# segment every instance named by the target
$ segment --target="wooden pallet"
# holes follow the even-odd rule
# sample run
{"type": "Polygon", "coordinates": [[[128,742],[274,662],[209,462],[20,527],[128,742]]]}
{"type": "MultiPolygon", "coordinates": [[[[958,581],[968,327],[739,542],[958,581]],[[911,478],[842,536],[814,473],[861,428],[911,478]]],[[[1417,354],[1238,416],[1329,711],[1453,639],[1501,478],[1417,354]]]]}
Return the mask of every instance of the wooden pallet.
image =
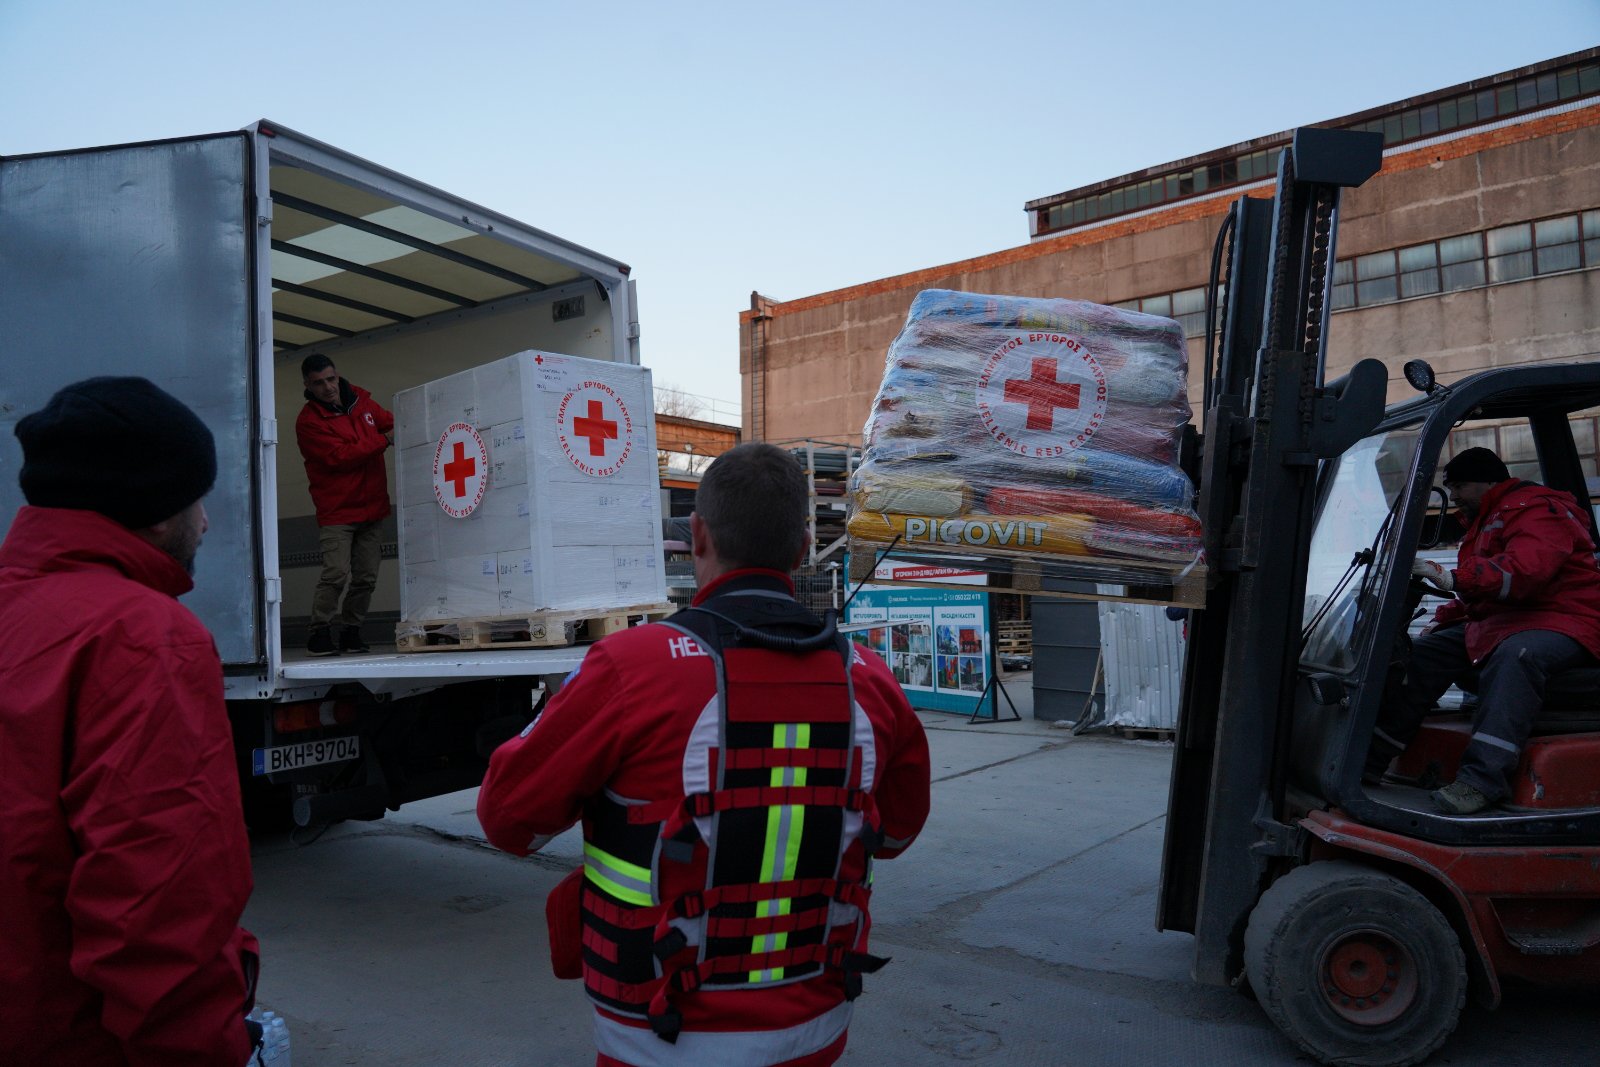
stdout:
{"type": "Polygon", "coordinates": [[[1174,730],[1170,728],[1118,726],[1112,728],[1117,737],[1133,740],[1174,741],[1174,730]]]}
{"type": "Polygon", "coordinates": [[[1031,655],[1033,650],[1032,623],[1024,621],[1006,621],[998,624],[996,635],[996,647],[1001,654],[1031,655]]]}
{"type": "Polygon", "coordinates": [[[666,618],[678,609],[670,604],[652,604],[599,613],[582,611],[551,612],[400,623],[396,629],[396,649],[400,652],[445,652],[467,650],[564,647],[597,640],[630,627],[666,618]]]}
{"type": "Polygon", "coordinates": [[[851,537],[849,544],[850,568],[848,574],[850,583],[904,584],[922,588],[946,588],[970,592],[973,586],[930,580],[900,580],[874,578],[874,566],[881,559],[988,572],[988,592],[1095,601],[1110,601],[1204,608],[1208,573],[1204,565],[1125,560],[1108,557],[1068,556],[1036,556],[990,548],[984,556],[958,555],[896,546],[885,553],[889,546],[851,537]],[[1091,591],[1045,587],[1045,579],[1098,584],[1104,588],[1091,591]]]}

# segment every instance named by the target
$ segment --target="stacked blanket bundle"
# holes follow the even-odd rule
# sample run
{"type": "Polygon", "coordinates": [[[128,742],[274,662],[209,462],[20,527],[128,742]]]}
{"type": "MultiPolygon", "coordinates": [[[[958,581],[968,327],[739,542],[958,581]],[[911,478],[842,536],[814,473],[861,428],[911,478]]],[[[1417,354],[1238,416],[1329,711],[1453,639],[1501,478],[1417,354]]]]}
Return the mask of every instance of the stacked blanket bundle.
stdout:
{"type": "Polygon", "coordinates": [[[1144,562],[1189,563],[1198,557],[1201,541],[1191,482],[1176,464],[1177,440],[1191,413],[1186,397],[1187,353],[1183,331],[1176,321],[1078,301],[997,296],[928,289],[915,298],[905,326],[890,347],[886,370],[866,428],[864,461],[851,482],[849,529],[852,538],[882,547],[900,536],[899,548],[971,555],[1071,555],[1144,562]]]}

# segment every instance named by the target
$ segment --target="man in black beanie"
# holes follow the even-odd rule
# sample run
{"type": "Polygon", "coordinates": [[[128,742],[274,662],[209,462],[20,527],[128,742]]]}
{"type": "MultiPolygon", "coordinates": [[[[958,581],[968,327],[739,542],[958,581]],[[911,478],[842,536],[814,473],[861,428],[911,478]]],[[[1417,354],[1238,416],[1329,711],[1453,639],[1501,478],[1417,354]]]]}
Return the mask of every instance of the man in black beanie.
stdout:
{"type": "Polygon", "coordinates": [[[1412,574],[1455,598],[1445,602],[1414,644],[1400,698],[1381,713],[1363,776],[1369,782],[1380,780],[1391,759],[1403,751],[1446,688],[1477,667],[1480,699],[1470,739],[1453,782],[1432,794],[1433,803],[1448,814],[1469,815],[1500,802],[1510,791],[1509,781],[1542,703],[1547,678],[1562,671],[1593,665],[1600,656],[1600,574],[1587,520],[1571,494],[1512,478],[1502,460],[1487,448],[1474,447],[1459,453],[1443,467],[1443,485],[1468,523],[1454,569],[1421,558],[1413,561],[1412,574]]]}
{"type": "Polygon", "coordinates": [[[193,561],[208,522],[201,500],[218,473],[212,434],[191,409],[144,378],[104,376],[67,386],[15,426],[24,456],[19,478],[25,499],[0,547],[0,812],[0,907],[9,931],[0,941],[0,1033],[7,1062],[91,1065],[243,1064],[249,1046],[244,1014],[254,994],[256,941],[237,925],[251,889],[249,855],[218,653],[207,629],[176,599],[192,588],[193,561]]]}

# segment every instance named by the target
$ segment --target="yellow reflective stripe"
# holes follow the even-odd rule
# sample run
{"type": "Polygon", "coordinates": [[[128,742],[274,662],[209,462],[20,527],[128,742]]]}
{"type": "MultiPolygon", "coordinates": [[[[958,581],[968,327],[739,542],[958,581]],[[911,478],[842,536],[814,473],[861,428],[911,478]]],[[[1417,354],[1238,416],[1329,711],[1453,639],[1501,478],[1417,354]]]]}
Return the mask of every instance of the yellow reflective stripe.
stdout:
{"type": "MultiPolygon", "coordinates": [[[[804,807],[799,805],[769,807],[760,882],[791,881],[797,868],[799,847],[804,827],[804,807]],[[784,842],[781,866],[777,850],[780,837],[784,842]],[[790,825],[787,837],[782,832],[786,816],[790,825]]],[[[809,723],[787,724],[774,724],[772,747],[778,749],[792,747],[787,743],[788,731],[793,728],[796,739],[793,748],[810,748],[811,732],[809,723]]],[[[808,769],[803,767],[773,767],[768,781],[772,787],[806,786],[808,769]]],[[[752,938],[752,953],[781,951],[787,947],[787,932],[777,932],[752,938]]],[[[757,902],[756,917],[791,914],[792,897],[757,902]]],[[[784,978],[784,968],[749,971],[749,982],[774,981],[784,978]]]]}
{"type": "Polygon", "coordinates": [[[586,841],[584,845],[585,877],[616,899],[639,906],[647,906],[654,903],[651,892],[651,874],[649,870],[621,859],[586,841]]]}

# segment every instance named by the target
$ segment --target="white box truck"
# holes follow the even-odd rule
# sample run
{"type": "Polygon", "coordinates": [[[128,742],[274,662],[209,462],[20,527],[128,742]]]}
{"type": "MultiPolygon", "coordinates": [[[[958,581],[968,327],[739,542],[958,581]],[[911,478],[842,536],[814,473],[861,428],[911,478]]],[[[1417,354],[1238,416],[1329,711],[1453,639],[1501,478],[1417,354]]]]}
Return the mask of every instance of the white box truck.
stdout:
{"type": "MultiPolygon", "coordinates": [[[[528,349],[638,364],[635,287],[624,264],[264,120],[237,132],[54,153],[0,157],[0,537],[21,505],[15,423],[67,383],[99,374],[138,374],[152,379],[197,410],[216,436],[220,475],[206,502],[211,521],[187,603],[213,632],[223,663],[248,816],[254,825],[375,817],[406,802],[478,784],[494,746],[527,723],[547,683],[578,666],[584,648],[495,650],[309,658],[301,650],[320,563],[315,518],[292,426],[304,402],[300,359],[317,351],[386,405],[398,391],[528,349]]],[[[367,635],[375,638],[398,618],[400,586],[390,526],[367,635]]]]}

